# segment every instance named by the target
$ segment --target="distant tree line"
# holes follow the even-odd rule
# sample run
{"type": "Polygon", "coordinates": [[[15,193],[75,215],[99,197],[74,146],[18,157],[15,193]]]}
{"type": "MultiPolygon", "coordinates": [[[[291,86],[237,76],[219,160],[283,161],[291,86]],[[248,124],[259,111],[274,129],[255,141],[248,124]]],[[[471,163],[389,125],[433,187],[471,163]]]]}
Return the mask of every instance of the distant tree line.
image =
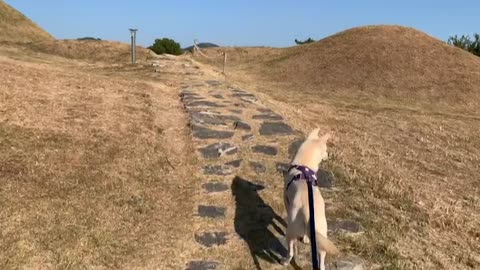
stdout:
{"type": "Polygon", "coordinates": [[[295,39],[295,43],[298,45],[302,45],[305,44],[315,42],[315,40],[309,37],[309,38],[303,41],[302,41],[295,39]]]}
{"type": "Polygon", "coordinates": [[[480,56],[480,34],[476,33],[473,35],[473,39],[468,36],[463,35],[460,37],[456,36],[458,35],[452,36],[448,39],[448,44],[452,45],[467,51],[475,55],[480,56]]]}

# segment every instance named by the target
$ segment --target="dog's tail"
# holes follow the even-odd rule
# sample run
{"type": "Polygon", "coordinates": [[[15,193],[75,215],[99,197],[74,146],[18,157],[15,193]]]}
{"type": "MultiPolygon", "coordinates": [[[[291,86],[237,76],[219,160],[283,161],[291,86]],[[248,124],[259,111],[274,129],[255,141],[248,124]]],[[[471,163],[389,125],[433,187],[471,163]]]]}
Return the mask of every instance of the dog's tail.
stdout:
{"type": "Polygon", "coordinates": [[[327,253],[332,255],[336,255],[340,253],[340,252],[336,246],[335,247],[334,243],[320,233],[318,232],[316,232],[316,238],[317,244],[321,250],[325,251],[327,253]]]}

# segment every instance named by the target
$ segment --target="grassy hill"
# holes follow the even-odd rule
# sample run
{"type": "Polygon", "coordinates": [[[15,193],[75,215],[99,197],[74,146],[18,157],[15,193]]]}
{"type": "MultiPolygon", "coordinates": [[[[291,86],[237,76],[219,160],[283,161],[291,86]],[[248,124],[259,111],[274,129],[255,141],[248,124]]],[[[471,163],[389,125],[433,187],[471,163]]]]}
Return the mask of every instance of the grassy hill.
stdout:
{"type": "Polygon", "coordinates": [[[5,1],[0,0],[0,42],[9,42],[20,43],[42,41],[51,41],[55,39],[52,36],[24,15],[4,2],[5,1]]]}
{"type": "MultiPolygon", "coordinates": [[[[130,45],[125,43],[99,40],[57,40],[51,35],[37,25],[23,14],[7,4],[4,1],[0,0],[0,42],[5,46],[13,46],[25,49],[24,53],[37,52],[60,56],[65,58],[118,63],[128,63],[130,60],[130,45]]],[[[153,54],[150,50],[137,45],[137,60],[140,62],[144,61],[153,54]]]]}
{"type": "Polygon", "coordinates": [[[356,99],[404,102],[411,104],[448,106],[453,104],[474,110],[480,103],[480,95],[478,90],[480,85],[480,58],[445,43],[413,28],[397,26],[366,26],[347,30],[314,43],[282,49],[264,48],[235,48],[207,49],[214,55],[216,50],[228,50],[229,68],[243,71],[261,81],[270,82],[283,87],[303,91],[315,96],[356,99]]]}

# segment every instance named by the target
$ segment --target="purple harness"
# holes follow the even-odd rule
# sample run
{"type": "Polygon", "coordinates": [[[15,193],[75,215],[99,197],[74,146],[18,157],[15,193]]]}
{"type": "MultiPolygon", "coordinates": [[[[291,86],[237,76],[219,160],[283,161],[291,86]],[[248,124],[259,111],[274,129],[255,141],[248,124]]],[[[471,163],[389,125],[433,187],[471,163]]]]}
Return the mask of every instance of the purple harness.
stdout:
{"type": "Polygon", "coordinates": [[[293,165],[288,169],[289,174],[292,169],[296,169],[300,171],[301,173],[294,176],[288,183],[286,189],[288,189],[291,184],[295,181],[300,180],[305,180],[312,183],[312,185],[316,186],[318,185],[317,181],[317,177],[315,173],[315,172],[307,167],[298,165],[293,165]]]}

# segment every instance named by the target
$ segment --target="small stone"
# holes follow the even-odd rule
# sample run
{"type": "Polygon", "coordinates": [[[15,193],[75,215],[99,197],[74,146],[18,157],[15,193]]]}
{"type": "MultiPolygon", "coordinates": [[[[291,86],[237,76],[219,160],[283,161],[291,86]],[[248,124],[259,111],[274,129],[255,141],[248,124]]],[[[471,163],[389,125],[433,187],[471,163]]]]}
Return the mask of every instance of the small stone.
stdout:
{"type": "Polygon", "coordinates": [[[241,97],[240,99],[243,101],[250,103],[255,103],[259,100],[257,98],[253,97],[241,97]]]}
{"type": "Polygon", "coordinates": [[[225,184],[216,182],[212,182],[210,183],[206,183],[202,185],[202,188],[206,190],[207,193],[210,193],[223,192],[229,189],[229,186],[225,184]]]}
{"type": "Polygon", "coordinates": [[[254,138],[254,135],[252,134],[246,134],[248,135],[244,135],[240,138],[242,138],[242,141],[250,140],[250,139],[254,138]]]}
{"type": "Polygon", "coordinates": [[[234,92],[236,93],[232,94],[232,97],[243,97],[252,99],[256,99],[257,98],[253,95],[245,92],[234,92]]]}
{"type": "Polygon", "coordinates": [[[199,205],[198,208],[198,213],[200,217],[217,218],[221,218],[225,217],[225,213],[226,209],[225,207],[211,206],[199,205]]]}
{"type": "Polygon", "coordinates": [[[288,135],[293,134],[293,129],[288,125],[282,122],[263,122],[261,126],[259,132],[260,134],[266,136],[277,135],[288,135]]]}
{"type": "Polygon", "coordinates": [[[364,232],[364,230],[363,226],[359,223],[355,221],[349,220],[337,220],[329,223],[328,229],[331,231],[336,232],[340,232],[345,233],[351,235],[362,233],[364,232]]]}
{"type": "Polygon", "coordinates": [[[234,134],[233,132],[227,131],[220,131],[207,128],[196,125],[193,125],[192,128],[193,132],[193,136],[196,138],[203,139],[224,139],[231,138],[234,134]]]}
{"type": "Polygon", "coordinates": [[[239,160],[235,160],[228,162],[225,163],[226,166],[231,166],[235,168],[241,167],[240,166],[242,161],[244,160],[241,159],[237,159],[239,160]]]}
{"type": "Polygon", "coordinates": [[[222,176],[229,175],[233,173],[231,167],[232,166],[218,165],[206,165],[204,168],[203,173],[206,175],[217,175],[222,176]]]}
{"type": "Polygon", "coordinates": [[[234,103],[233,105],[237,107],[241,107],[245,108],[247,106],[245,104],[241,103],[234,103]]]}
{"type": "Polygon", "coordinates": [[[230,109],[229,111],[236,114],[241,114],[242,112],[242,110],[230,109]]]}
{"type": "Polygon", "coordinates": [[[218,99],[223,99],[225,98],[221,95],[219,94],[215,94],[211,96],[218,99]]]}
{"type": "Polygon", "coordinates": [[[220,157],[222,153],[233,154],[232,152],[234,152],[232,150],[225,152],[226,150],[231,149],[235,149],[237,148],[232,148],[232,145],[228,143],[214,143],[203,148],[199,148],[198,150],[202,155],[205,159],[214,159],[220,157]]]}
{"type": "Polygon", "coordinates": [[[259,120],[267,120],[278,121],[283,120],[283,117],[279,115],[275,114],[259,114],[261,115],[256,115],[252,116],[252,119],[259,120]]]}
{"type": "Polygon", "coordinates": [[[190,261],[188,264],[186,269],[184,270],[216,270],[220,263],[213,261],[209,261],[197,260],[195,261],[190,261]]]}
{"type": "Polygon", "coordinates": [[[251,126],[248,124],[244,122],[240,121],[235,121],[234,124],[234,129],[239,129],[249,131],[251,130],[251,126]]]}
{"type": "Polygon", "coordinates": [[[199,243],[207,247],[211,247],[215,245],[219,246],[221,245],[225,245],[227,242],[227,237],[226,239],[227,233],[225,232],[203,232],[205,233],[195,234],[195,240],[199,243]]]}
{"type": "Polygon", "coordinates": [[[262,164],[258,162],[254,161],[250,161],[249,163],[250,167],[254,170],[254,172],[258,173],[262,173],[266,172],[266,167],[262,164]]]}
{"type": "Polygon", "coordinates": [[[277,155],[278,151],[275,147],[264,145],[256,145],[252,147],[252,151],[255,153],[262,153],[268,155],[274,156],[277,155]]]}
{"type": "Polygon", "coordinates": [[[215,80],[208,80],[205,82],[211,86],[219,86],[221,83],[219,81],[215,80]]]}
{"type": "Polygon", "coordinates": [[[274,113],[273,110],[272,110],[268,108],[259,108],[256,110],[262,113],[265,113],[270,114],[274,113]]]}

